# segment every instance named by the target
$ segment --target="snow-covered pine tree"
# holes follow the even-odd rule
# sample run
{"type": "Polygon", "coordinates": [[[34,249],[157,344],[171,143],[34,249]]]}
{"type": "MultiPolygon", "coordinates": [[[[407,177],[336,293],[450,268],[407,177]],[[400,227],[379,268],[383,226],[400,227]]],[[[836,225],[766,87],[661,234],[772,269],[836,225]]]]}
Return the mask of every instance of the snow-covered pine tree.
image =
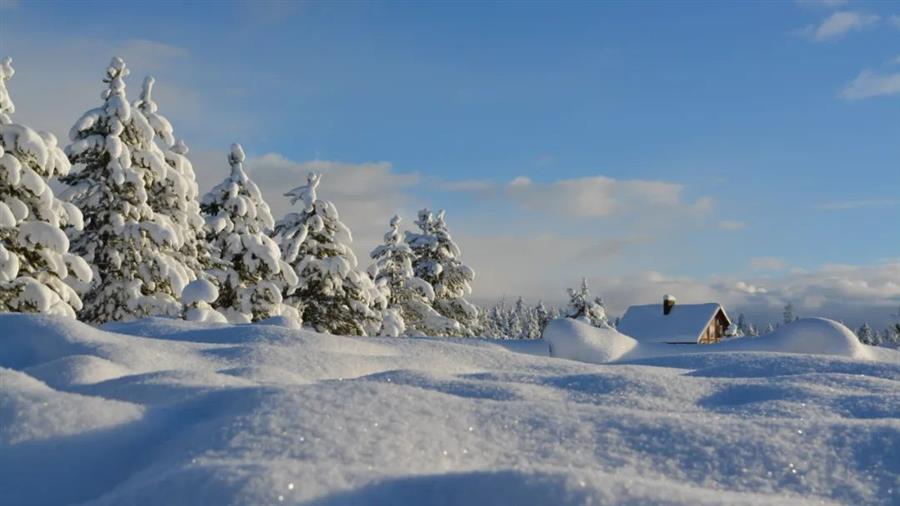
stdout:
{"type": "Polygon", "coordinates": [[[597,327],[604,328],[611,328],[607,320],[606,311],[602,299],[598,297],[592,300],[586,279],[584,277],[579,289],[568,289],[570,300],[566,313],[566,317],[583,321],[597,327]]]}
{"type": "Polygon", "coordinates": [[[546,305],[540,300],[535,309],[535,316],[537,323],[537,333],[530,337],[534,339],[539,339],[547,325],[554,317],[551,311],[547,309],[546,305]]]}
{"type": "Polygon", "coordinates": [[[874,343],[875,338],[874,333],[870,325],[866,322],[858,329],[856,333],[858,338],[861,343],[871,345],[874,343]]]}
{"type": "MultiPolygon", "coordinates": [[[[414,254],[408,245],[402,241],[399,229],[400,217],[395,215],[390,222],[390,229],[384,236],[384,243],[376,247],[370,255],[374,262],[367,271],[377,286],[385,291],[388,308],[396,311],[406,330],[405,334],[415,334],[429,336],[441,336],[459,334],[459,324],[454,320],[441,316],[432,306],[434,295],[431,285],[414,275],[412,264],[414,254]]],[[[382,334],[390,334],[383,329],[382,334]]]]}
{"type": "Polygon", "coordinates": [[[206,218],[207,241],[214,256],[222,261],[210,269],[209,274],[217,286],[218,296],[213,306],[231,322],[238,323],[263,320],[275,316],[283,316],[293,320],[299,319],[296,310],[283,302],[283,293],[291,294],[298,281],[293,269],[283,260],[277,243],[267,235],[274,225],[269,208],[256,184],[250,180],[243,168],[245,155],[240,144],[233,144],[228,159],[231,169],[229,177],[209,191],[202,199],[201,210],[206,218]]]}
{"type": "Polygon", "coordinates": [[[742,335],[749,335],[749,327],[744,314],[740,313],[737,320],[736,324],[742,335]]]}
{"type": "Polygon", "coordinates": [[[69,241],[63,229],[67,227],[78,229],[82,224],[82,216],[77,208],[56,198],[47,182],[49,178],[67,174],[70,168],[69,162],[52,134],[37,132],[26,126],[13,123],[10,116],[15,109],[5,83],[15,74],[9,57],[0,62],[0,312],[35,312],[73,317],[82,306],[80,298],[66,282],[73,278],[83,283],[89,282],[92,275],[90,268],[82,258],[69,252],[69,241]]]}
{"type": "Polygon", "coordinates": [[[528,317],[526,308],[522,297],[518,297],[515,304],[512,308],[510,322],[510,330],[509,334],[511,338],[521,339],[526,331],[526,321],[528,317]]]}
{"type": "Polygon", "coordinates": [[[743,337],[746,335],[738,323],[731,323],[726,330],[725,337],[730,338],[734,338],[743,337]]]}
{"type": "Polygon", "coordinates": [[[471,336],[478,333],[478,309],[464,298],[471,293],[471,283],[474,279],[474,271],[459,260],[460,250],[450,235],[446,225],[443,210],[434,215],[430,210],[424,209],[419,212],[416,224],[421,229],[419,233],[406,232],[406,241],[416,256],[413,266],[416,275],[431,285],[435,294],[434,307],[441,315],[459,322],[462,335],[471,336]]]}
{"type": "Polygon", "coordinates": [[[787,324],[791,323],[797,319],[794,313],[794,309],[793,304],[789,302],[784,306],[783,315],[783,324],[787,324]]]}
{"type": "Polygon", "coordinates": [[[123,59],[115,57],[107,69],[104,81],[108,86],[101,95],[104,103],[101,107],[87,111],[72,127],[66,153],[77,169],[60,179],[68,186],[65,192],[66,199],[80,209],[84,216],[83,232],[70,234],[73,252],[83,257],[92,267],[94,280],[83,297],[84,306],[78,315],[85,321],[93,323],[134,318],[158,314],[178,315],[181,311],[179,297],[182,289],[190,281],[191,273],[173,253],[178,244],[177,234],[167,223],[158,221],[148,203],[148,190],[154,182],[165,178],[168,167],[155,141],[155,133],[145,117],[130,106],[126,98],[124,78],[129,74],[123,59]]]}
{"type": "Polygon", "coordinates": [[[769,334],[775,331],[776,327],[772,322],[768,323],[764,330],[763,334],[769,334]]]}
{"type": "Polygon", "coordinates": [[[329,201],[318,199],[317,190],[320,174],[310,173],[306,185],[298,187],[285,194],[294,204],[300,201],[303,207],[300,212],[290,213],[276,224],[273,236],[281,248],[285,260],[300,279],[295,293],[288,295],[288,302],[301,311],[304,322],[321,331],[342,335],[376,335],[382,327],[382,310],[386,308],[387,300],[368,275],[357,268],[357,259],[351,248],[352,238],[350,231],[340,220],[336,207],[329,201]]]}
{"type": "Polygon", "coordinates": [[[148,193],[148,203],[154,212],[158,221],[165,222],[177,235],[178,257],[190,272],[192,279],[199,277],[210,267],[209,253],[205,243],[204,221],[201,215],[198,199],[199,189],[191,162],[187,156],[188,148],[182,140],[176,140],[172,126],[168,119],[159,112],[158,104],[153,100],[153,87],[156,79],[149,75],[144,81],[140,99],[133,104],[145,117],[155,133],[158,145],[169,168],[164,179],[154,181],[148,193]]]}

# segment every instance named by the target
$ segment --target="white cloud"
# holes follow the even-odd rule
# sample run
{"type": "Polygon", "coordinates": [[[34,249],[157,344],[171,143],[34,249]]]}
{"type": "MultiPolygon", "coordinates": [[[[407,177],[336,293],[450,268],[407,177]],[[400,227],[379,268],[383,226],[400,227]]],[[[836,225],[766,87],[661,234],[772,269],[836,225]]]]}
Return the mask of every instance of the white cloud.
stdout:
{"type": "Polygon", "coordinates": [[[765,294],[769,292],[766,289],[752,284],[747,283],[743,281],[738,281],[734,286],[735,291],[741,292],[753,295],[758,294],[765,294]]]}
{"type": "Polygon", "coordinates": [[[881,74],[868,70],[864,70],[841,92],[840,97],[851,100],[863,99],[879,96],[891,95],[900,93],[900,72],[888,74],[881,74]]]}
{"type": "Polygon", "coordinates": [[[804,28],[801,32],[812,39],[819,42],[833,39],[841,37],[852,31],[863,29],[876,23],[881,19],[879,15],[848,11],[839,11],[833,13],[822,21],[819,25],[811,25],[804,28]]]}
{"type": "Polygon", "coordinates": [[[783,270],[788,266],[784,259],[777,257],[768,256],[766,257],[759,257],[751,258],[750,265],[753,270],[772,271],[779,271],[783,270]]]}
{"type": "Polygon", "coordinates": [[[661,208],[676,209],[701,214],[708,212],[714,206],[710,198],[700,198],[693,202],[686,202],[683,198],[684,185],[662,181],[636,180],[619,180],[603,176],[566,179],[549,182],[537,182],[526,176],[518,176],[505,185],[498,185],[485,181],[468,181],[442,184],[443,189],[459,191],[492,192],[510,200],[520,207],[531,211],[553,215],[583,218],[597,218],[630,213],[647,213],[661,208]]]}

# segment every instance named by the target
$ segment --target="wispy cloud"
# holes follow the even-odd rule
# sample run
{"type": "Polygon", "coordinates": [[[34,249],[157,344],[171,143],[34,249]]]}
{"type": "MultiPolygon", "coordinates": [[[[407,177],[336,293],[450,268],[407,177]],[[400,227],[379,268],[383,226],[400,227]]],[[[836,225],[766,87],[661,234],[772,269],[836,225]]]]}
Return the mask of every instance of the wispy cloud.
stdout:
{"type": "Polygon", "coordinates": [[[882,18],[877,15],[851,11],[839,11],[833,13],[826,18],[818,25],[810,25],[801,30],[802,33],[813,40],[819,42],[836,39],[841,37],[852,31],[860,30],[876,23],[882,18]]]}
{"type": "Polygon", "coordinates": [[[548,182],[537,182],[525,176],[518,176],[505,185],[475,180],[444,183],[442,188],[455,191],[492,192],[509,199],[521,207],[533,211],[564,216],[584,218],[601,218],[636,211],[664,208],[678,208],[700,214],[708,212],[713,206],[712,199],[700,198],[693,202],[686,202],[683,197],[683,185],[665,181],[643,180],[619,180],[604,176],[565,179],[548,182]]]}
{"type": "Polygon", "coordinates": [[[848,201],[832,202],[820,205],[817,209],[826,210],[844,210],[875,207],[885,207],[900,206],[900,199],[873,199],[869,200],[862,200],[848,201]]]}
{"type": "Polygon", "coordinates": [[[900,15],[892,15],[889,19],[889,23],[894,27],[900,29],[900,15]]]}
{"type": "Polygon", "coordinates": [[[852,100],[864,99],[878,96],[891,95],[900,93],[900,72],[882,74],[871,70],[863,70],[858,76],[841,91],[840,96],[845,99],[852,100]]]}
{"type": "Polygon", "coordinates": [[[0,0],[0,11],[11,10],[18,9],[21,5],[21,0],[0,0]]]}

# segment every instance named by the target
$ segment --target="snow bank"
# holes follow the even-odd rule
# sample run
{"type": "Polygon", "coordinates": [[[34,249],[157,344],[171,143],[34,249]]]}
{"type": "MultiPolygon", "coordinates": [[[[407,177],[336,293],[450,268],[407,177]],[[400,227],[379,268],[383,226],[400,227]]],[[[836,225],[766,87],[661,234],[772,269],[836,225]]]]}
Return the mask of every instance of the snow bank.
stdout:
{"type": "MultiPolygon", "coordinates": [[[[56,391],[26,373],[0,367],[0,448],[84,433],[137,420],[143,415],[143,408],[135,404],[56,391]]],[[[10,487],[4,486],[4,494],[10,487]]]]}
{"type": "MultiPolygon", "coordinates": [[[[669,346],[679,352],[635,359],[642,347],[625,336],[571,322],[554,322],[545,341],[513,342],[447,338],[350,338],[266,325],[224,325],[157,319],[107,325],[100,329],[56,317],[0,314],[0,484],[3,502],[20,506],[55,504],[110,505],[276,504],[329,505],[515,504],[564,506],[590,504],[897,504],[900,497],[900,353],[884,351],[876,360],[861,360],[842,352],[835,336],[828,348],[842,356],[733,350],[728,353],[704,353],[713,346],[669,346]],[[619,363],[593,364],[547,357],[550,348],[557,354],[619,363]]],[[[813,322],[796,326],[823,333],[831,324],[813,322]]]]}
{"type": "Polygon", "coordinates": [[[823,318],[800,319],[769,334],[757,337],[744,337],[707,345],[680,345],[638,341],[615,330],[598,328],[576,320],[560,319],[552,321],[544,331],[543,338],[549,345],[551,356],[599,364],[664,356],[675,356],[689,354],[752,352],[823,354],[865,360],[876,359],[881,356],[881,351],[860,343],[853,332],[841,323],[823,318]]]}
{"type": "Polygon", "coordinates": [[[777,329],[772,333],[757,337],[745,337],[712,345],[727,351],[757,351],[835,355],[863,359],[871,359],[870,347],[861,343],[853,332],[841,323],[823,318],[809,318],[798,320],[777,329]]]}
{"type": "Polygon", "coordinates": [[[613,329],[598,328],[581,321],[569,318],[562,318],[551,321],[544,331],[542,337],[549,344],[550,356],[594,363],[605,363],[615,361],[631,351],[638,345],[636,340],[613,329]]]}

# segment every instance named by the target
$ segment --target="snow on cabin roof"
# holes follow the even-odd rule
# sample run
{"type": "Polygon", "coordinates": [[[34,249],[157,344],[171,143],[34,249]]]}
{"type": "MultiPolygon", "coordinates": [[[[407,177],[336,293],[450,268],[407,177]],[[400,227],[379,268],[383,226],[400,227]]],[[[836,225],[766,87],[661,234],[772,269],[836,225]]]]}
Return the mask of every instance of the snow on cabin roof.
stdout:
{"type": "Polygon", "coordinates": [[[670,343],[675,342],[697,342],[701,334],[721,307],[718,303],[706,303],[704,304],[675,304],[669,315],[663,315],[663,308],[661,304],[638,305],[629,307],[617,326],[619,332],[632,337],[639,341],[644,342],[670,343]]]}

